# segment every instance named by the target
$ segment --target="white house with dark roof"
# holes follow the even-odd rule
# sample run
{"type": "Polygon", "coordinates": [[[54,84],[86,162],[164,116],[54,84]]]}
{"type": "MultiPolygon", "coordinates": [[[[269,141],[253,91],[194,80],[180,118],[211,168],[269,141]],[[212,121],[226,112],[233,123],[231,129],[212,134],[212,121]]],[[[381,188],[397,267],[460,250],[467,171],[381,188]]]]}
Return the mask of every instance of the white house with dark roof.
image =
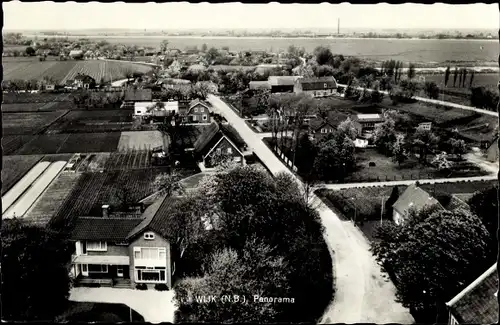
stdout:
{"type": "Polygon", "coordinates": [[[440,208],[444,209],[438,200],[437,200],[425,191],[413,184],[407,187],[407,188],[393,205],[393,221],[398,225],[402,225],[411,210],[419,211],[425,207],[435,205],[440,208]]]}

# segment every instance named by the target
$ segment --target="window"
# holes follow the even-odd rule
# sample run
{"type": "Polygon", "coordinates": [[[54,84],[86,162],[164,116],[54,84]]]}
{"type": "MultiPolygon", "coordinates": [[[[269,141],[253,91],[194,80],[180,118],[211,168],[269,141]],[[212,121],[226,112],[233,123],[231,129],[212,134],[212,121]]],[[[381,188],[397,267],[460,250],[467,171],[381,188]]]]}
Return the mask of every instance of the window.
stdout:
{"type": "Polygon", "coordinates": [[[203,120],[207,120],[207,115],[203,115],[203,120]]]}
{"type": "Polygon", "coordinates": [[[136,267],[136,282],[152,282],[154,283],[165,282],[166,276],[165,278],[166,272],[166,271],[165,267],[158,267],[154,269],[145,269],[142,267],[136,267]]]}
{"type": "Polygon", "coordinates": [[[221,148],[217,148],[216,151],[217,154],[221,154],[221,148]]]}
{"type": "Polygon", "coordinates": [[[327,83],[324,83],[324,88],[328,88],[328,87],[327,83]]]}
{"type": "Polygon", "coordinates": [[[144,239],[149,240],[154,240],[155,236],[154,233],[150,232],[146,232],[145,234],[144,232],[144,239]]]}
{"type": "Polygon", "coordinates": [[[97,265],[89,264],[88,267],[88,272],[91,273],[108,273],[108,266],[106,265],[97,265]]]}
{"type": "Polygon", "coordinates": [[[198,107],[194,107],[194,111],[195,113],[198,112],[198,107]]]}
{"type": "Polygon", "coordinates": [[[136,113],[136,114],[140,114],[143,112],[141,110],[137,110],[136,113]]]}
{"type": "Polygon", "coordinates": [[[228,154],[232,154],[232,148],[227,148],[227,152],[228,154]]]}
{"type": "Polygon", "coordinates": [[[195,115],[192,117],[193,121],[197,121],[197,116],[195,115]]]}
{"type": "Polygon", "coordinates": [[[82,272],[88,272],[88,268],[87,264],[82,264],[82,272]]]}
{"type": "Polygon", "coordinates": [[[147,259],[152,260],[165,259],[166,257],[166,248],[162,247],[134,247],[134,258],[137,259],[147,259]]]}
{"type": "Polygon", "coordinates": [[[89,251],[107,251],[107,243],[103,241],[94,242],[88,241],[86,243],[86,250],[89,251]]]}
{"type": "Polygon", "coordinates": [[[327,129],[326,128],[322,128],[321,131],[321,133],[327,133],[327,129]]]}
{"type": "Polygon", "coordinates": [[[333,133],[334,131],[331,127],[330,129],[330,133],[333,133]]]}

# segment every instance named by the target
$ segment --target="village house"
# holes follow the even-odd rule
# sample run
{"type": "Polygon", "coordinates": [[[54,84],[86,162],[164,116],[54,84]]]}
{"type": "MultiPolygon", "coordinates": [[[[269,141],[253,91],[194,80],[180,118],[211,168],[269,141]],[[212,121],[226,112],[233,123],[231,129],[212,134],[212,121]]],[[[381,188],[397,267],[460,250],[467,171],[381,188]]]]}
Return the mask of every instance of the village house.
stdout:
{"type": "Polygon", "coordinates": [[[135,108],[134,102],[151,102],[152,100],[152,90],[150,89],[137,89],[132,87],[128,87],[124,92],[124,100],[121,108],[128,108],[130,109],[135,108]]]}
{"type": "Polygon", "coordinates": [[[410,185],[407,188],[393,205],[393,221],[398,225],[402,225],[407,217],[411,209],[418,212],[424,208],[424,207],[435,206],[440,209],[444,209],[442,205],[433,197],[428,193],[414,184],[410,185]]]}
{"type": "Polygon", "coordinates": [[[179,113],[178,101],[151,101],[147,102],[134,102],[134,116],[139,117],[146,118],[165,118],[163,117],[174,115],[179,113]]]}
{"type": "Polygon", "coordinates": [[[363,134],[368,133],[374,130],[376,124],[382,123],[385,121],[384,117],[380,114],[359,114],[352,116],[352,120],[354,125],[358,132],[358,134],[363,134]]]}
{"type": "Polygon", "coordinates": [[[314,97],[323,97],[333,95],[337,90],[337,83],[334,77],[330,76],[331,77],[311,78],[301,78],[296,81],[294,87],[294,93],[298,94],[303,93],[309,94],[314,97]]]}
{"type": "Polygon", "coordinates": [[[90,76],[83,74],[79,74],[75,77],[74,82],[74,84],[76,88],[81,89],[94,89],[96,85],[96,83],[95,79],[90,76]]]}
{"type": "Polygon", "coordinates": [[[497,162],[499,159],[498,136],[495,137],[495,138],[490,144],[487,148],[485,153],[486,159],[490,162],[497,162]]]}
{"type": "Polygon", "coordinates": [[[348,117],[347,115],[339,112],[329,111],[326,116],[319,116],[313,117],[309,119],[309,133],[312,139],[319,141],[329,135],[335,132],[339,124],[347,119],[348,117]]]}
{"type": "Polygon", "coordinates": [[[80,60],[83,59],[84,55],[83,51],[81,50],[71,50],[69,54],[69,57],[76,60],[80,60]]]}
{"type": "Polygon", "coordinates": [[[194,154],[196,159],[202,163],[205,168],[213,168],[217,166],[217,156],[224,155],[231,158],[235,162],[245,165],[245,161],[244,152],[247,146],[234,129],[230,126],[215,122],[213,122],[198,138],[194,144],[194,154]]]}
{"type": "Polygon", "coordinates": [[[191,101],[189,105],[188,109],[185,114],[186,121],[190,123],[194,122],[198,122],[209,123],[211,120],[210,114],[211,106],[204,101],[198,99],[194,99],[196,100],[191,101]]]}
{"type": "Polygon", "coordinates": [[[446,303],[449,313],[448,325],[469,324],[497,324],[499,319],[498,290],[499,283],[497,269],[497,263],[496,263],[452,299],[446,303]]]}
{"type": "Polygon", "coordinates": [[[76,218],[70,237],[75,244],[75,252],[72,256],[71,266],[71,274],[75,281],[76,285],[90,285],[111,286],[125,288],[133,288],[138,284],[146,284],[149,288],[153,288],[155,284],[163,284],[170,288],[172,287],[172,277],[175,273],[175,262],[183,255],[178,253],[178,239],[171,238],[170,228],[168,222],[171,207],[176,198],[169,198],[164,195],[147,208],[143,213],[111,213],[109,205],[102,205],[102,215],[95,217],[80,217],[76,218]]]}
{"type": "Polygon", "coordinates": [[[302,77],[299,76],[269,76],[268,79],[269,84],[271,88],[271,93],[292,93],[294,90],[295,82],[300,78],[302,77]]]}

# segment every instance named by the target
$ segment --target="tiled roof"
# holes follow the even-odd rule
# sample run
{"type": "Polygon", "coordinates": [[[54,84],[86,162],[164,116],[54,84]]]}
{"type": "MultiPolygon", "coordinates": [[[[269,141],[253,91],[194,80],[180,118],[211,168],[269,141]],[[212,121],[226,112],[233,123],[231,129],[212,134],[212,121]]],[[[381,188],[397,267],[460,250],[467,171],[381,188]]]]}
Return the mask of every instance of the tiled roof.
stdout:
{"type": "Polygon", "coordinates": [[[219,125],[218,123],[214,122],[198,137],[194,144],[194,151],[199,153],[203,151],[208,144],[217,136],[220,130],[219,125]]]}
{"type": "Polygon", "coordinates": [[[353,117],[353,120],[355,120],[361,123],[381,122],[385,121],[384,120],[384,117],[380,114],[358,114],[353,117]]]}
{"type": "Polygon", "coordinates": [[[328,89],[337,88],[337,83],[334,77],[323,77],[319,78],[303,78],[298,80],[298,82],[302,85],[302,89],[305,90],[317,90],[328,89]]]}
{"type": "Polygon", "coordinates": [[[328,116],[327,116],[326,120],[319,116],[310,120],[309,124],[312,130],[316,131],[323,126],[323,125],[328,124],[335,128],[342,122],[346,120],[349,117],[346,114],[334,111],[330,111],[332,112],[328,112],[328,116]]]}
{"type": "Polygon", "coordinates": [[[189,105],[189,109],[190,109],[199,104],[204,106],[208,108],[210,108],[210,105],[208,103],[197,98],[197,99],[192,100],[189,105]]]}
{"type": "Polygon", "coordinates": [[[250,81],[249,84],[249,89],[270,89],[271,87],[269,81],[250,81]]]}
{"type": "Polygon", "coordinates": [[[198,138],[194,144],[194,148],[195,152],[200,153],[207,150],[207,146],[215,140],[215,141],[219,139],[224,135],[237,146],[241,152],[245,144],[245,143],[234,128],[227,124],[220,124],[213,122],[198,138]]]}
{"type": "Polygon", "coordinates": [[[443,208],[439,202],[425,191],[413,184],[407,188],[393,205],[394,209],[401,214],[407,213],[410,208],[416,209],[418,211],[426,206],[434,205],[435,204],[443,208]]]}
{"type": "Polygon", "coordinates": [[[125,91],[124,101],[152,101],[152,90],[150,89],[136,89],[130,88],[125,91]]]}
{"type": "Polygon", "coordinates": [[[151,222],[156,214],[158,210],[165,200],[167,195],[163,195],[145,210],[142,216],[143,218],[141,222],[133,229],[130,232],[127,237],[128,240],[144,230],[151,222]]]}
{"type": "Polygon", "coordinates": [[[143,219],[136,218],[90,217],[77,217],[72,233],[72,239],[77,240],[125,241],[130,231],[136,227],[143,219]]]}
{"type": "Polygon", "coordinates": [[[498,283],[497,263],[491,267],[477,279],[451,300],[447,304],[452,314],[460,324],[491,324],[498,323],[499,317],[499,312],[498,299],[495,295],[498,291],[498,283]]]}
{"type": "Polygon", "coordinates": [[[172,236],[174,228],[172,224],[174,223],[173,217],[176,216],[172,213],[176,208],[177,204],[182,200],[178,197],[168,197],[162,201],[157,211],[149,224],[148,228],[157,233],[166,239],[168,239],[172,236]]]}

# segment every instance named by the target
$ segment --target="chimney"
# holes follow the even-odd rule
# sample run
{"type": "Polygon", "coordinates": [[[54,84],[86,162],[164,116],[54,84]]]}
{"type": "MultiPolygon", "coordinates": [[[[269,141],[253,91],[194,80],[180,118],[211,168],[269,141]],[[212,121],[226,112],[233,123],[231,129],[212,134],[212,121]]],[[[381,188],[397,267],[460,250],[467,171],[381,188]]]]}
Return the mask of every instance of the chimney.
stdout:
{"type": "Polygon", "coordinates": [[[102,217],[105,218],[109,217],[109,205],[102,205],[102,217]]]}

